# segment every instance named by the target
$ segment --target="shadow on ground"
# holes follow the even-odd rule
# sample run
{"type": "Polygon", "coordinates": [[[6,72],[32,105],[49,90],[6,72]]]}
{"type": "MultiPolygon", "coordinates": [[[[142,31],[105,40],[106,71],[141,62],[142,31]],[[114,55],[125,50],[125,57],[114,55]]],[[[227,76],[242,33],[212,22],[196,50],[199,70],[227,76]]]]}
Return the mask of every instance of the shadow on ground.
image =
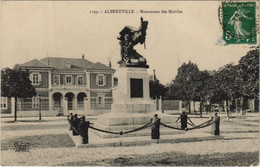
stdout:
{"type": "MultiPolygon", "coordinates": [[[[65,124],[51,125],[53,124],[49,125],[48,124],[46,125],[47,124],[43,125],[45,124],[41,125],[33,125],[27,124],[29,125],[15,125],[5,126],[1,127],[1,130],[4,131],[8,131],[23,130],[30,130],[45,129],[64,129],[64,126],[66,129],[66,125],[65,124]]],[[[68,128],[68,125],[67,126],[68,128]]]]}
{"type": "Polygon", "coordinates": [[[29,149],[42,148],[54,148],[75,147],[75,145],[71,139],[67,134],[58,134],[56,135],[42,135],[28,136],[10,139],[4,140],[1,141],[1,150],[15,150],[14,144],[15,142],[22,143],[27,143],[27,141],[30,145],[29,149]]]}
{"type": "Polygon", "coordinates": [[[60,166],[95,166],[93,165],[100,166],[148,166],[146,165],[153,166],[249,166],[253,164],[257,165],[259,162],[258,158],[259,154],[258,152],[248,153],[222,153],[203,155],[193,155],[181,153],[171,152],[169,153],[165,153],[145,155],[136,155],[120,157],[115,158],[111,159],[105,159],[93,162],[87,161],[83,161],[71,162],[57,165],[60,166]]]}

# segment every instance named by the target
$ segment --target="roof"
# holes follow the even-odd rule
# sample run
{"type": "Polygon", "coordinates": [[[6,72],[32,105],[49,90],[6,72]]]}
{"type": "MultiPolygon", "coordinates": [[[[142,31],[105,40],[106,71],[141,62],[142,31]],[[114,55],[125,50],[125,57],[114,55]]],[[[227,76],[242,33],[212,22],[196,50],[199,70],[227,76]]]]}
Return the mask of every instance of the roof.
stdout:
{"type": "Polygon", "coordinates": [[[36,59],[34,59],[32,60],[27,62],[23,64],[18,65],[18,66],[27,67],[31,67],[46,68],[51,68],[51,66],[49,66],[46,64],[36,59]]]}
{"type": "Polygon", "coordinates": [[[17,66],[25,67],[29,67],[33,68],[36,67],[47,68],[51,68],[59,70],[81,70],[85,69],[90,70],[101,70],[116,71],[110,67],[103,64],[99,62],[95,63],[93,63],[85,59],[69,58],[48,57],[47,57],[40,60],[35,59],[27,62],[23,64],[17,66]],[[71,63],[71,68],[66,68],[66,63],[69,62],[71,63]]]}
{"type": "Polygon", "coordinates": [[[46,58],[39,60],[41,61],[45,63],[45,64],[49,64],[51,66],[56,69],[67,69],[66,67],[66,63],[69,62],[71,63],[71,69],[85,69],[92,65],[93,63],[85,59],[66,58],[49,57],[46,57],[46,58]]]}
{"type": "Polygon", "coordinates": [[[114,69],[99,62],[98,62],[94,64],[93,64],[89,67],[86,69],[91,70],[107,70],[116,71],[114,69]]]}

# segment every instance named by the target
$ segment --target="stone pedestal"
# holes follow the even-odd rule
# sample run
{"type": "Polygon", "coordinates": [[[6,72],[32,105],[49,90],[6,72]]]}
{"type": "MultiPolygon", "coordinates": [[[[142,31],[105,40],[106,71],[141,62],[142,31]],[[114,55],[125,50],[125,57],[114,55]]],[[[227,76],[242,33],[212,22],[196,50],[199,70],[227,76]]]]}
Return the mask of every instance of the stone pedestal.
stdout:
{"type": "Polygon", "coordinates": [[[143,68],[133,68],[130,67],[126,68],[126,67],[118,70],[116,74],[118,78],[118,85],[113,91],[113,100],[112,109],[111,107],[112,112],[137,113],[147,113],[153,111],[155,111],[155,106],[154,102],[150,99],[149,86],[149,74],[147,73],[147,69],[143,68]]]}
{"type": "MultiPolygon", "coordinates": [[[[125,67],[119,69],[115,74],[118,78],[118,86],[113,88],[113,103],[111,107],[111,112],[106,114],[100,115],[97,121],[94,126],[95,127],[105,130],[120,132],[134,129],[146,124],[149,123],[156,112],[156,107],[154,101],[150,99],[149,86],[149,75],[146,68],[125,67]]],[[[161,121],[165,123],[174,122],[174,118],[168,115],[160,113],[157,113],[161,119],[161,121]]],[[[99,136],[104,137],[120,137],[117,135],[111,135],[100,132],[95,131],[99,136]]]]}

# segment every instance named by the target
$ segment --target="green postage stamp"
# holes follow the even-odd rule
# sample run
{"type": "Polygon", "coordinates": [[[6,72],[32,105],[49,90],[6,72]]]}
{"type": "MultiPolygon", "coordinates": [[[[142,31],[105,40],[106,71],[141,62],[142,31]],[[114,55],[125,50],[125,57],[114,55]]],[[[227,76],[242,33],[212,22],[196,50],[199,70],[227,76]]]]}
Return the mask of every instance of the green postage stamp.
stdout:
{"type": "Polygon", "coordinates": [[[223,34],[223,39],[225,40],[226,44],[256,44],[257,42],[257,33],[256,12],[256,2],[222,2],[222,5],[221,10],[219,14],[220,18],[219,17],[221,24],[222,22],[223,34]]]}

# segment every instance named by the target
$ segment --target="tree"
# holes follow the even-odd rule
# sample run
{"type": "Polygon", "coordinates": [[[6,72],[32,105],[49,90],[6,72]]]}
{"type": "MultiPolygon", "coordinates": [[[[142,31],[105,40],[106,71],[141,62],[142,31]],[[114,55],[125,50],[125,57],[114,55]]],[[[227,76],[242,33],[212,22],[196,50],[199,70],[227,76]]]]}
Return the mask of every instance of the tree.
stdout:
{"type": "Polygon", "coordinates": [[[241,87],[243,96],[250,98],[256,98],[258,97],[259,89],[259,47],[250,51],[244,56],[239,60],[239,62],[238,66],[243,84],[242,89],[241,87]]]}
{"type": "Polygon", "coordinates": [[[233,64],[234,63],[230,63],[220,68],[214,76],[214,87],[215,85],[214,92],[214,100],[225,100],[226,102],[226,110],[228,120],[230,115],[229,110],[229,100],[232,100],[237,98],[241,96],[241,83],[242,85],[239,69],[238,71],[238,66],[233,64]]]}
{"type": "Polygon", "coordinates": [[[240,73],[241,78],[241,82],[244,84],[241,84],[241,90],[242,96],[244,100],[242,107],[242,110],[244,110],[247,99],[258,99],[259,93],[259,46],[251,50],[244,56],[239,60],[238,68],[240,73]]]}
{"type": "Polygon", "coordinates": [[[196,97],[198,97],[200,101],[200,115],[202,118],[202,108],[204,108],[204,104],[213,96],[212,87],[212,76],[207,72],[209,71],[201,71],[197,74],[196,79],[194,82],[194,88],[196,95],[196,97]]]}
{"type": "Polygon", "coordinates": [[[157,98],[159,99],[161,95],[163,97],[164,95],[165,97],[165,95],[168,90],[168,88],[167,88],[158,81],[160,80],[154,79],[156,80],[151,80],[149,81],[150,91],[150,97],[154,99],[157,98]]]}
{"type": "Polygon", "coordinates": [[[17,98],[27,98],[31,97],[36,96],[36,92],[35,88],[31,85],[31,82],[29,78],[29,74],[27,71],[15,70],[14,70],[7,68],[5,70],[1,70],[1,96],[8,97],[14,97],[15,99],[15,108],[14,119],[16,122],[17,118],[17,98]]]}
{"type": "Polygon", "coordinates": [[[199,99],[199,98],[196,93],[196,87],[195,85],[197,81],[197,76],[198,76],[200,72],[197,65],[189,61],[189,64],[183,63],[181,67],[178,68],[178,74],[169,86],[169,88],[168,97],[176,97],[177,95],[177,98],[182,100],[188,102],[189,110],[190,113],[190,104],[191,100],[195,100],[199,99]]]}

